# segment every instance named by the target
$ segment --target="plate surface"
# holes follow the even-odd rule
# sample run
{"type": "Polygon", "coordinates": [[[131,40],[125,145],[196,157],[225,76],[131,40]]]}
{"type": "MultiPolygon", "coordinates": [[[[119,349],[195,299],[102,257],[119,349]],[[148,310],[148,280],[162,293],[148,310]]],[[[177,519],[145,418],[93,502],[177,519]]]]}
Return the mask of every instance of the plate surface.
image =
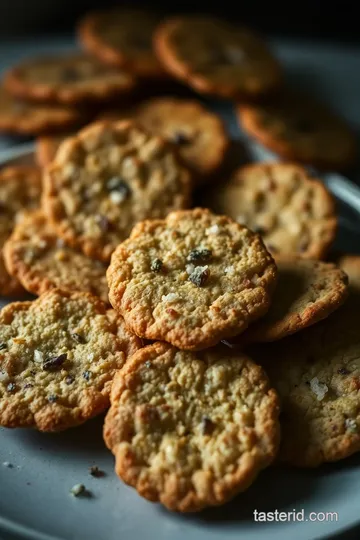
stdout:
{"type": "MultiPolygon", "coordinates": [[[[194,515],[183,516],[169,513],[160,506],[149,503],[139,497],[135,491],[121,483],[113,473],[113,457],[104,447],[102,440],[102,418],[98,418],[81,427],[56,435],[44,435],[31,430],[0,430],[0,536],[1,540],[138,540],[156,539],[161,540],[241,540],[290,538],[294,540],[307,540],[324,538],[360,524],[360,454],[337,464],[325,466],[313,471],[271,468],[261,474],[257,482],[244,494],[240,495],[227,505],[194,515]],[[304,510],[304,521],[254,523],[253,511],[279,511],[292,512],[294,508],[298,512],[304,510]],[[338,521],[311,522],[307,520],[310,512],[338,512],[338,521]],[[69,494],[70,487],[81,482],[93,493],[91,498],[75,498],[69,494]],[[93,464],[106,472],[105,478],[92,478],[87,470],[93,464]],[[11,467],[4,466],[4,462],[11,463],[11,467]]],[[[333,105],[360,131],[360,49],[338,49],[295,43],[274,43],[275,47],[288,69],[288,77],[300,86],[309,87],[333,105]]],[[[22,55],[69,47],[70,42],[52,40],[40,44],[35,40],[14,45],[0,45],[0,66],[10,65],[22,55]]],[[[259,148],[249,142],[238,130],[231,108],[223,105],[211,104],[225,119],[233,136],[243,139],[248,152],[255,158],[259,158],[259,148]]],[[[341,228],[337,246],[344,250],[356,251],[355,246],[360,246],[360,225],[357,233],[341,228]]],[[[1,138],[0,149],[14,144],[14,140],[1,138]]],[[[359,538],[360,530],[346,533],[341,538],[359,538]]],[[[341,207],[341,211],[348,216],[348,211],[341,207]]]]}

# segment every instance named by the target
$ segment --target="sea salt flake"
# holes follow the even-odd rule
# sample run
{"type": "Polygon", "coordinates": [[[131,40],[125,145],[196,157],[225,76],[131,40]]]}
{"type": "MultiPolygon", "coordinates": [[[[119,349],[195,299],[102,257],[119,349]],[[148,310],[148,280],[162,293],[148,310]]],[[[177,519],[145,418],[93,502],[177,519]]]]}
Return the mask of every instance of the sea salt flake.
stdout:
{"type": "Polygon", "coordinates": [[[314,376],[314,378],[310,380],[310,387],[316,396],[318,401],[322,401],[324,398],[329,389],[327,385],[324,383],[320,382],[318,378],[314,376]]]}
{"type": "Polygon", "coordinates": [[[192,264],[187,264],[186,267],[186,271],[189,276],[194,270],[195,268],[196,267],[192,264]]]}
{"type": "Polygon", "coordinates": [[[218,234],[220,231],[219,225],[215,224],[210,227],[206,229],[206,233],[209,234],[218,234]]]}
{"type": "Polygon", "coordinates": [[[234,266],[226,266],[224,270],[225,274],[232,275],[234,274],[235,270],[234,266]]]}
{"type": "Polygon", "coordinates": [[[345,424],[346,428],[347,429],[352,432],[355,433],[359,431],[357,423],[354,419],[348,418],[345,420],[345,424]]]}
{"type": "Polygon", "coordinates": [[[170,294],[164,295],[162,297],[162,301],[168,302],[172,302],[177,300],[179,298],[177,294],[173,293],[168,293],[170,294]]]}
{"type": "Polygon", "coordinates": [[[121,204],[126,198],[126,194],[122,192],[114,191],[112,191],[109,196],[113,203],[114,202],[116,204],[121,204]]]}
{"type": "Polygon", "coordinates": [[[94,352],[93,354],[92,352],[88,354],[88,360],[93,361],[94,359],[94,352]]]}
{"type": "Polygon", "coordinates": [[[35,349],[33,357],[35,362],[42,363],[44,359],[43,354],[41,351],[35,349]]]}

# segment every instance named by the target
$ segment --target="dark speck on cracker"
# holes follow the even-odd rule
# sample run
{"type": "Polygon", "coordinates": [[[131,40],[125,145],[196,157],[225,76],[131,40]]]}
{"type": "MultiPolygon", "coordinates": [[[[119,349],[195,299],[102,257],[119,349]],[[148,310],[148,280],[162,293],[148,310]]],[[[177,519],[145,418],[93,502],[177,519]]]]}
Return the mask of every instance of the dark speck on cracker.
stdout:
{"type": "Polygon", "coordinates": [[[201,287],[205,285],[205,284],[208,280],[210,273],[208,267],[209,266],[197,266],[199,267],[195,267],[195,268],[189,276],[189,280],[193,283],[198,287],[201,287]]]}
{"type": "Polygon", "coordinates": [[[124,200],[130,196],[132,192],[130,187],[126,181],[119,177],[112,177],[107,183],[107,188],[108,188],[110,192],[116,192],[122,196],[123,200],[124,200]]]}
{"type": "Polygon", "coordinates": [[[84,337],[78,333],[72,333],[71,335],[74,340],[78,343],[80,344],[84,344],[86,342],[84,337]]]}
{"type": "Polygon", "coordinates": [[[96,220],[100,228],[103,232],[107,232],[111,230],[111,223],[107,217],[103,215],[100,214],[96,216],[96,220]]]}
{"type": "Polygon", "coordinates": [[[91,371],[87,370],[83,372],[83,376],[85,380],[89,381],[91,379],[92,373],[91,371]]]}
{"type": "Polygon", "coordinates": [[[205,262],[210,260],[212,255],[212,251],[206,248],[197,248],[195,249],[191,250],[187,258],[188,262],[205,262]]]}
{"type": "Polygon", "coordinates": [[[67,359],[67,354],[65,353],[58,356],[51,357],[45,360],[43,364],[43,369],[46,371],[55,371],[59,369],[67,359]]]}
{"type": "Polygon", "coordinates": [[[203,435],[210,435],[213,431],[215,427],[215,425],[212,420],[208,417],[207,416],[203,416],[201,422],[201,431],[203,435]]]}
{"type": "Polygon", "coordinates": [[[187,144],[191,141],[190,140],[188,136],[181,132],[174,132],[171,138],[171,141],[174,143],[178,145],[182,145],[187,144]]]}
{"type": "Polygon", "coordinates": [[[12,382],[7,385],[7,390],[10,394],[11,393],[15,392],[16,388],[16,387],[15,383],[12,382]]]}
{"type": "Polygon", "coordinates": [[[163,264],[163,263],[160,258],[155,258],[151,263],[151,270],[154,272],[158,273],[162,270],[163,264]]]}
{"type": "Polygon", "coordinates": [[[350,374],[350,372],[347,368],[343,367],[338,369],[337,373],[342,375],[346,375],[350,374]]]}

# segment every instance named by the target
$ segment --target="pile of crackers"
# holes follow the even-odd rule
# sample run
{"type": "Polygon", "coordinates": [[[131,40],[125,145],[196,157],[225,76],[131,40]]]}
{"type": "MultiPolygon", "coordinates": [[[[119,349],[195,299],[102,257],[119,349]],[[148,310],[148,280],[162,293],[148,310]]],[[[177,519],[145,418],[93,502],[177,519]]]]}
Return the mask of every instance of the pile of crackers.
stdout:
{"type": "Polygon", "coordinates": [[[108,409],[104,426],[104,442],[115,456],[117,475],[150,501],[159,501],[173,511],[192,512],[223,503],[249,487],[263,468],[283,462],[298,467],[311,467],[344,458],[360,450],[360,343],[357,320],[360,303],[360,256],[332,253],[338,220],[335,202],[323,184],[309,172],[307,165],[337,170],[352,166],[356,157],[355,139],[347,125],[325,106],[285,86],[281,66],[266,44],[253,31],[204,16],[182,16],[164,20],[145,12],[118,9],[86,15],[77,28],[83,52],[22,61],[5,72],[0,93],[0,131],[36,137],[36,165],[7,167],[0,170],[0,295],[21,301],[9,303],[0,313],[0,425],[8,428],[32,427],[49,433],[75,427],[108,409]],[[202,103],[202,96],[233,100],[243,129],[286,161],[240,165],[244,154],[230,138],[222,119],[202,103]],[[25,293],[39,298],[24,300],[25,293]]]}

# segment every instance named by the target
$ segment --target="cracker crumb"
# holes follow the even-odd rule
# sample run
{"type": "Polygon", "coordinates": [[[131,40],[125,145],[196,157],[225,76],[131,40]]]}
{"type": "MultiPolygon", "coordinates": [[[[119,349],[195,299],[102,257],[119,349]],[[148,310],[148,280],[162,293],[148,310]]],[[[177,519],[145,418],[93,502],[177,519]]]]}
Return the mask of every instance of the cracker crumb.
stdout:
{"type": "Polygon", "coordinates": [[[70,493],[75,497],[76,497],[87,494],[86,493],[86,489],[85,485],[81,484],[76,484],[71,488],[70,493]]]}
{"type": "Polygon", "coordinates": [[[98,478],[105,476],[105,472],[100,469],[96,466],[92,466],[89,468],[89,472],[91,476],[98,478]]]}
{"type": "Polygon", "coordinates": [[[314,376],[314,378],[310,380],[310,387],[316,396],[318,401],[322,401],[324,398],[329,389],[327,385],[324,383],[320,382],[318,378],[314,376]]]}

